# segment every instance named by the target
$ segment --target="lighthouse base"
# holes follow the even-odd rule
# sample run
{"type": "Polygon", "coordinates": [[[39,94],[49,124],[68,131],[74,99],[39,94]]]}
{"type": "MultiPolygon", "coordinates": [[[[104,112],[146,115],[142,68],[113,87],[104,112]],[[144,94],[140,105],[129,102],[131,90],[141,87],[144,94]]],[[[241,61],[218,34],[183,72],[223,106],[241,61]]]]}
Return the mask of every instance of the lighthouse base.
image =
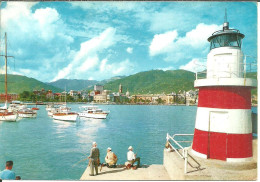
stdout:
{"type": "MultiPolygon", "coordinates": [[[[250,157],[246,158],[226,158],[226,162],[249,162],[253,160],[253,157],[250,157]]],[[[196,151],[191,149],[191,153],[196,156],[201,158],[206,159],[208,158],[207,155],[199,153],[200,152],[196,152],[196,151]]]]}
{"type": "Polygon", "coordinates": [[[185,166],[184,159],[180,158],[180,157],[176,152],[172,151],[170,152],[164,149],[164,166],[170,176],[171,180],[257,180],[257,139],[253,139],[253,156],[250,162],[234,162],[230,161],[230,162],[212,159],[204,159],[195,155],[191,151],[191,146],[188,151],[188,157],[187,172],[185,175],[184,170],[185,166]]]}

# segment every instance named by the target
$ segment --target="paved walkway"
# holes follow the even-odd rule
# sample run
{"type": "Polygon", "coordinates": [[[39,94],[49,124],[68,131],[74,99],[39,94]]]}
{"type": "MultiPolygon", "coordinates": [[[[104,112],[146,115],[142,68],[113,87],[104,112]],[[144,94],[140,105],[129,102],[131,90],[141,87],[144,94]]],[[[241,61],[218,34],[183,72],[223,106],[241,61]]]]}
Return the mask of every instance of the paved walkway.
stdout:
{"type": "MultiPolygon", "coordinates": [[[[111,168],[103,167],[101,172],[96,176],[89,176],[89,169],[91,168],[87,167],[87,168],[80,179],[81,180],[170,180],[170,178],[168,174],[163,165],[150,165],[144,166],[144,165],[140,167],[142,168],[137,168],[136,170],[130,169],[128,170],[122,167],[123,168],[111,168]]],[[[99,169],[100,171],[100,167],[99,165],[99,169]]]]}

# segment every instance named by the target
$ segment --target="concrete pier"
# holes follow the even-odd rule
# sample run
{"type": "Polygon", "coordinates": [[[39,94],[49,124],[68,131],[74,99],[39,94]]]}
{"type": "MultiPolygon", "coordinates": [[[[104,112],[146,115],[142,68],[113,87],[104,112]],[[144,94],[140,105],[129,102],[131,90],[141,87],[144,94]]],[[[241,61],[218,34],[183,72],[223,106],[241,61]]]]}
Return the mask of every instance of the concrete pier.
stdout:
{"type": "MultiPolygon", "coordinates": [[[[115,168],[111,168],[103,167],[101,172],[99,172],[99,174],[95,176],[89,176],[90,171],[88,170],[91,168],[87,167],[87,168],[81,177],[80,180],[170,180],[170,178],[168,174],[163,165],[142,165],[141,168],[137,168],[136,170],[130,169],[126,169],[123,167],[115,168]]],[[[100,165],[99,168],[100,170],[100,165]]]]}
{"type": "Polygon", "coordinates": [[[89,168],[87,168],[79,180],[257,180],[257,140],[253,140],[253,157],[251,161],[247,162],[239,163],[222,161],[218,160],[208,159],[202,159],[195,156],[191,153],[190,148],[188,151],[188,157],[187,174],[184,173],[184,161],[176,152],[164,150],[164,158],[163,165],[143,165],[142,167],[135,170],[130,169],[128,170],[123,167],[115,168],[111,168],[103,167],[101,172],[96,176],[89,176],[89,168]]]}

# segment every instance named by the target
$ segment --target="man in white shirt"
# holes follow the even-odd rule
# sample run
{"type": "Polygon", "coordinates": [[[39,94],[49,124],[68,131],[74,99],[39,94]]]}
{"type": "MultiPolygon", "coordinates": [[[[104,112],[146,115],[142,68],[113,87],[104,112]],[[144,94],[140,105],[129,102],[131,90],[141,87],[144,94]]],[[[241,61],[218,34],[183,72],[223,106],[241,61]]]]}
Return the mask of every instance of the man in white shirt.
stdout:
{"type": "Polygon", "coordinates": [[[137,167],[140,167],[140,157],[137,157],[136,159],[136,154],[134,154],[132,146],[129,146],[128,150],[129,150],[127,154],[127,159],[129,163],[131,163],[132,166],[136,161],[137,163],[137,167]]]}

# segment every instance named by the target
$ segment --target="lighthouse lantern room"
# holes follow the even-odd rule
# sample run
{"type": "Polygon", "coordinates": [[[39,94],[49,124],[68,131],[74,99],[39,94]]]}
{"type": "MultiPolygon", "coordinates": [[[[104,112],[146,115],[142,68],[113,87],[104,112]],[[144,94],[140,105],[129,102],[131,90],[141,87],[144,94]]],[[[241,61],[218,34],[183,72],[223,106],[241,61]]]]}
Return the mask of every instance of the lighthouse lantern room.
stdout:
{"type": "Polygon", "coordinates": [[[229,24],[225,18],[223,29],[215,32],[208,38],[210,45],[210,51],[207,57],[207,74],[205,79],[195,79],[194,86],[199,89],[199,96],[192,150],[193,154],[203,158],[217,159],[234,162],[247,161],[252,158],[252,131],[251,108],[251,89],[257,85],[256,80],[247,78],[244,78],[244,58],[242,50],[241,51],[242,40],[245,36],[237,30],[229,28],[229,24]]]}

